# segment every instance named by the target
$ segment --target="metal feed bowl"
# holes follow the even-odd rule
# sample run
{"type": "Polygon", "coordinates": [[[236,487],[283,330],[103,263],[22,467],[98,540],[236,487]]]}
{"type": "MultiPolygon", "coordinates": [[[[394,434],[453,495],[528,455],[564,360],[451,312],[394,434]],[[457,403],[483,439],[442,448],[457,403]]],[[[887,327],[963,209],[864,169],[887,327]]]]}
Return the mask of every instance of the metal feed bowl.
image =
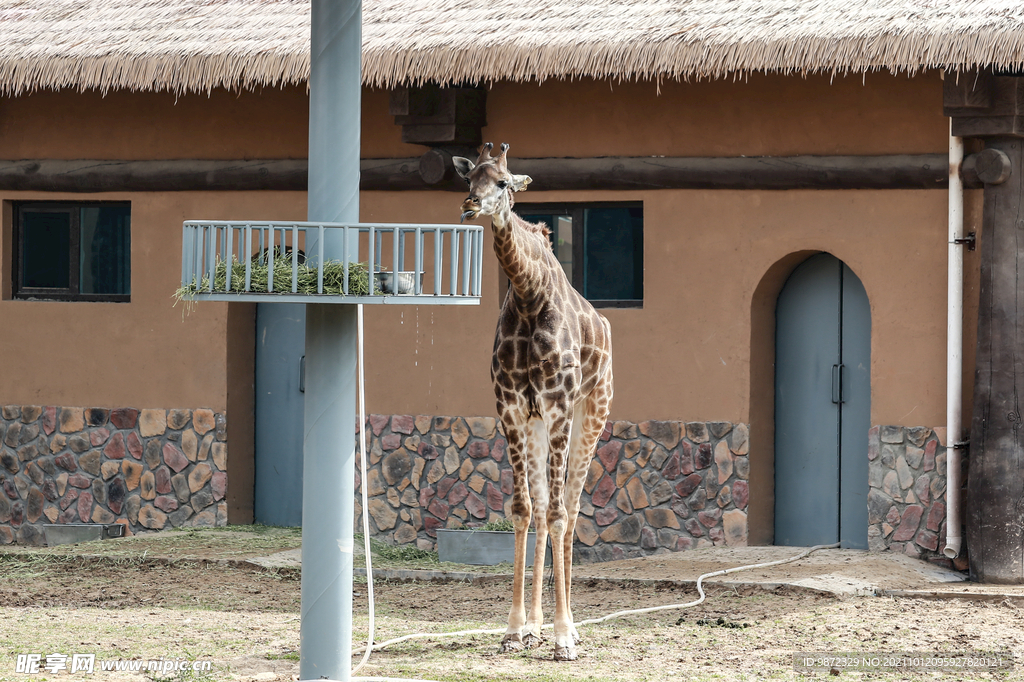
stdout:
{"type": "MultiPolygon", "coordinates": [[[[381,272],[375,273],[381,290],[385,294],[410,294],[414,293],[415,279],[415,273],[411,271],[403,271],[397,273],[397,292],[395,289],[395,272],[381,272]]],[[[425,273],[419,272],[420,288],[422,290],[423,277],[425,273]]]]}

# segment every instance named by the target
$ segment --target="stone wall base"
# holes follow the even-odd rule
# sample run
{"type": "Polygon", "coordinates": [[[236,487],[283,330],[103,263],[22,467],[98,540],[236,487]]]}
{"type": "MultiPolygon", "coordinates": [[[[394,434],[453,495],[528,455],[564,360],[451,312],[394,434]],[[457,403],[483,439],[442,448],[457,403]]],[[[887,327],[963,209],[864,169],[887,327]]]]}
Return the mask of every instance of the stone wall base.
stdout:
{"type": "Polygon", "coordinates": [[[952,563],[941,554],[946,538],[945,514],[946,466],[945,429],[939,428],[879,425],[869,431],[868,532],[869,549],[876,551],[890,550],[950,567],[952,563]]]}
{"type": "Polygon", "coordinates": [[[0,543],[43,544],[43,523],[123,523],[128,534],[181,526],[226,526],[227,447],[225,415],[206,409],[163,409],[2,406],[0,416],[0,543]]]}
{"type": "MultiPolygon", "coordinates": [[[[580,561],[601,561],[716,545],[743,546],[747,541],[749,452],[748,425],[727,422],[608,422],[586,479],[575,536],[575,555],[580,561]]],[[[375,536],[388,542],[434,549],[437,528],[472,528],[510,514],[512,474],[500,425],[491,417],[371,415],[367,421],[369,515],[375,536]]],[[[893,551],[952,567],[940,553],[945,541],[945,431],[940,428],[881,425],[869,431],[868,530],[870,550],[893,551]]]]}
{"type": "MultiPolygon", "coordinates": [[[[725,422],[620,421],[607,423],[584,486],[575,535],[575,554],[580,561],[601,561],[715,545],[742,546],[747,542],[748,462],[748,425],[725,422]]],[[[369,516],[375,536],[395,544],[411,544],[433,550],[438,528],[471,528],[508,515],[513,491],[512,471],[506,453],[506,441],[494,418],[396,415],[371,415],[367,422],[369,516]]]]}

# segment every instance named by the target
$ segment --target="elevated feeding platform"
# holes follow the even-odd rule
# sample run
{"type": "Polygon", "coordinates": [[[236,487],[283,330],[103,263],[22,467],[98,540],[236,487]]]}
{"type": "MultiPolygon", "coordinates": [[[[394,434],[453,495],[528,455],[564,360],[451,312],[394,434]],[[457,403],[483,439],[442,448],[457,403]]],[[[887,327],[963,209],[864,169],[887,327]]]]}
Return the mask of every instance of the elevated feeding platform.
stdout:
{"type": "Polygon", "coordinates": [[[271,221],[193,221],[183,223],[181,298],[188,300],[309,303],[479,305],[482,277],[483,227],[471,225],[289,222],[271,221]],[[330,244],[330,252],[341,258],[325,259],[325,243],[330,244]]]}

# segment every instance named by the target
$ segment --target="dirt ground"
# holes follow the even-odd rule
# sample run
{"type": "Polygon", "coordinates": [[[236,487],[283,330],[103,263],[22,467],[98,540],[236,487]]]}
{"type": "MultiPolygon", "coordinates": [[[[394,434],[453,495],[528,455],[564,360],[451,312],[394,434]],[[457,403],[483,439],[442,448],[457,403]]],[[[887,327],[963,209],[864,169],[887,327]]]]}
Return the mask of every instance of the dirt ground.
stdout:
{"type": "MultiPolygon", "coordinates": [[[[300,582],[295,571],[260,571],[222,564],[164,563],[136,555],[83,560],[67,549],[0,556],[0,680],[236,680],[270,682],[298,679],[300,582]],[[213,662],[212,673],[163,675],[104,672],[30,676],[14,672],[18,653],[95,653],[98,659],[185,659],[213,662]]],[[[513,680],[546,681],[577,680],[799,680],[828,674],[794,672],[794,652],[936,653],[1024,650],[1024,611],[1011,600],[993,602],[862,597],[836,598],[782,588],[774,591],[735,590],[712,586],[707,601],[699,607],[624,618],[581,629],[580,659],[572,663],[553,663],[550,645],[511,656],[497,654],[498,635],[419,640],[376,652],[360,674],[453,681],[513,680]]],[[[502,627],[509,608],[510,584],[506,581],[481,585],[462,583],[377,583],[377,641],[412,632],[438,632],[480,627],[502,627]]],[[[573,586],[574,617],[578,620],[624,609],[688,601],[696,596],[691,590],[579,578],[573,586]]],[[[1020,670],[942,675],[942,680],[1024,679],[1020,670]]],[[[366,632],[366,582],[356,585],[356,642],[366,632]]],[[[843,674],[866,679],[933,679],[933,673],[843,674]]]]}

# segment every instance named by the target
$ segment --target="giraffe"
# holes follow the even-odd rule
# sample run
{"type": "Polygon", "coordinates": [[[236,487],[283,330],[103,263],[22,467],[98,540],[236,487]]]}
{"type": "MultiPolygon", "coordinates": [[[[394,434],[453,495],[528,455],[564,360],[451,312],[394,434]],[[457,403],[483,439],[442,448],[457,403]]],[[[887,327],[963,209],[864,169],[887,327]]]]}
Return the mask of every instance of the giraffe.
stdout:
{"type": "Polygon", "coordinates": [[[500,652],[512,652],[541,645],[543,575],[546,540],[551,535],[555,598],[554,629],[554,660],[576,660],[577,636],[570,605],[573,539],[583,485],[600,436],[607,422],[612,394],[611,337],[609,323],[571,285],[552,250],[546,225],[529,223],[512,212],[514,192],[524,190],[532,180],[526,175],[512,175],[507,169],[507,144],[502,144],[499,156],[491,157],[492,143],[485,144],[476,163],[460,156],[453,159],[456,170],[469,184],[469,195],[462,205],[462,219],[491,215],[495,254],[511,284],[499,315],[491,367],[499,419],[505,433],[514,482],[510,519],[515,529],[515,551],[512,605],[500,652]],[[527,533],[532,519],[537,532],[530,611],[528,618],[524,600],[527,533]]]}

